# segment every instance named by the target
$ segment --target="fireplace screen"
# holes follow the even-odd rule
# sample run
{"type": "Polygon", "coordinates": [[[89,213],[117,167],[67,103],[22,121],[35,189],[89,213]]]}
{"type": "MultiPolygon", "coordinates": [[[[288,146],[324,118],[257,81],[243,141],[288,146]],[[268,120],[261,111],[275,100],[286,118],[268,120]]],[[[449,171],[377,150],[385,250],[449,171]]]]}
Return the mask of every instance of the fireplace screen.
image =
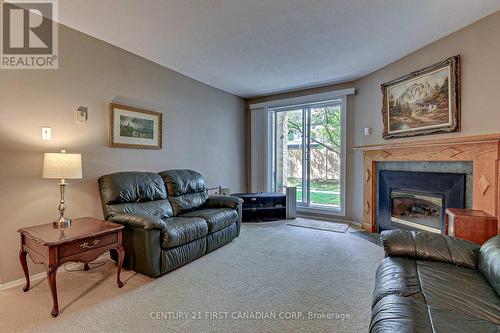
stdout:
{"type": "Polygon", "coordinates": [[[397,229],[401,224],[410,227],[441,234],[443,200],[441,196],[436,196],[405,191],[393,190],[391,193],[392,204],[391,225],[397,229]]]}

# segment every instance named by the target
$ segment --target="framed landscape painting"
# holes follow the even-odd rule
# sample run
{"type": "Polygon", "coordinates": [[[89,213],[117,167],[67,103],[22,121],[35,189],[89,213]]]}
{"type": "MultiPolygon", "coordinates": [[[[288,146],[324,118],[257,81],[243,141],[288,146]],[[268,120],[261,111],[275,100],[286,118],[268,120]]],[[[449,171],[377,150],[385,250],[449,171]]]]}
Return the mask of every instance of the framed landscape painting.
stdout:
{"type": "Polygon", "coordinates": [[[150,149],[162,149],[162,114],[160,113],[122,105],[110,103],[110,147],[150,149]]]}
{"type": "Polygon", "coordinates": [[[392,81],[382,84],[383,101],[382,110],[384,126],[383,137],[386,139],[439,133],[460,131],[460,57],[457,55],[446,60],[392,81]]]}

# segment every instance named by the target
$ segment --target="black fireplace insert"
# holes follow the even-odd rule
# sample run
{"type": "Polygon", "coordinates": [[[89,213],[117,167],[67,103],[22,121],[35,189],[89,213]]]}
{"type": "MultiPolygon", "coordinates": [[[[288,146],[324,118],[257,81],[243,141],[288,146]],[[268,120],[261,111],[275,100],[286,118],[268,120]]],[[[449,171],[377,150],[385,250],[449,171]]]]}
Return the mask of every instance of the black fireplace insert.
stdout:
{"type": "Polygon", "coordinates": [[[381,170],[379,174],[378,206],[377,223],[379,231],[395,229],[423,230],[436,233],[444,233],[445,223],[445,209],[450,208],[464,208],[465,202],[465,174],[459,173],[397,171],[381,170]]]}

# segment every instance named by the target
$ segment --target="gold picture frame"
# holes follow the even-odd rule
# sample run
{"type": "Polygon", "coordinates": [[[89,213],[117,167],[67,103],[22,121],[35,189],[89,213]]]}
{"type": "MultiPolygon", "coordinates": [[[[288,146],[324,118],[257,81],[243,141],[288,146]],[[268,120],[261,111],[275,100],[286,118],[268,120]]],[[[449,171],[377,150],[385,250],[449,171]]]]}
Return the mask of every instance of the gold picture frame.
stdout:
{"type": "Polygon", "coordinates": [[[110,122],[109,143],[110,147],[121,148],[152,149],[162,149],[162,139],[163,133],[162,128],[163,124],[162,119],[162,113],[114,103],[110,103],[110,122]]]}
{"type": "Polygon", "coordinates": [[[382,102],[382,111],[384,127],[383,136],[386,139],[432,134],[454,132],[460,131],[461,112],[460,107],[460,56],[458,55],[427,67],[381,85],[383,97],[382,102]]]}

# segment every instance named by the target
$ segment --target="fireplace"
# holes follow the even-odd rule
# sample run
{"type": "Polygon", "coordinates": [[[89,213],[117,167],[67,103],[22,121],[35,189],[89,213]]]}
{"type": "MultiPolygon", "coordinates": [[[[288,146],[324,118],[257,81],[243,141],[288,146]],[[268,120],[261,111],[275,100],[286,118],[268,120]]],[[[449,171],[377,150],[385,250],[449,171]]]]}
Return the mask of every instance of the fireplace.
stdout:
{"type": "Polygon", "coordinates": [[[445,208],[464,208],[465,200],[465,174],[459,173],[424,172],[380,170],[379,175],[378,205],[377,224],[379,231],[393,229],[423,230],[436,233],[443,233],[445,226],[445,208]]]}
{"type": "MultiPolygon", "coordinates": [[[[403,165],[391,169],[397,171],[435,172],[448,173],[466,173],[466,200],[465,207],[470,209],[481,210],[491,215],[498,217],[498,230],[500,230],[500,203],[498,199],[500,191],[500,134],[490,134],[486,135],[466,136],[457,135],[450,137],[439,136],[434,138],[428,137],[418,140],[400,140],[376,144],[352,147],[363,152],[363,205],[359,207],[363,222],[362,226],[364,230],[371,232],[377,232],[379,228],[378,218],[380,217],[379,206],[380,170],[389,170],[382,166],[383,163],[398,163],[403,165]],[[453,170],[446,168],[425,168],[413,169],[413,165],[423,162],[437,162],[444,164],[458,162],[465,162],[470,164],[470,170],[453,170]]],[[[386,220],[381,228],[390,229],[390,225],[386,220]]],[[[426,191],[414,191],[421,193],[429,193],[426,191]]]]}
{"type": "Polygon", "coordinates": [[[408,227],[425,230],[436,233],[441,233],[441,227],[443,204],[443,198],[440,196],[410,191],[391,190],[391,196],[392,206],[390,223],[392,227],[399,228],[404,227],[408,227]]]}

